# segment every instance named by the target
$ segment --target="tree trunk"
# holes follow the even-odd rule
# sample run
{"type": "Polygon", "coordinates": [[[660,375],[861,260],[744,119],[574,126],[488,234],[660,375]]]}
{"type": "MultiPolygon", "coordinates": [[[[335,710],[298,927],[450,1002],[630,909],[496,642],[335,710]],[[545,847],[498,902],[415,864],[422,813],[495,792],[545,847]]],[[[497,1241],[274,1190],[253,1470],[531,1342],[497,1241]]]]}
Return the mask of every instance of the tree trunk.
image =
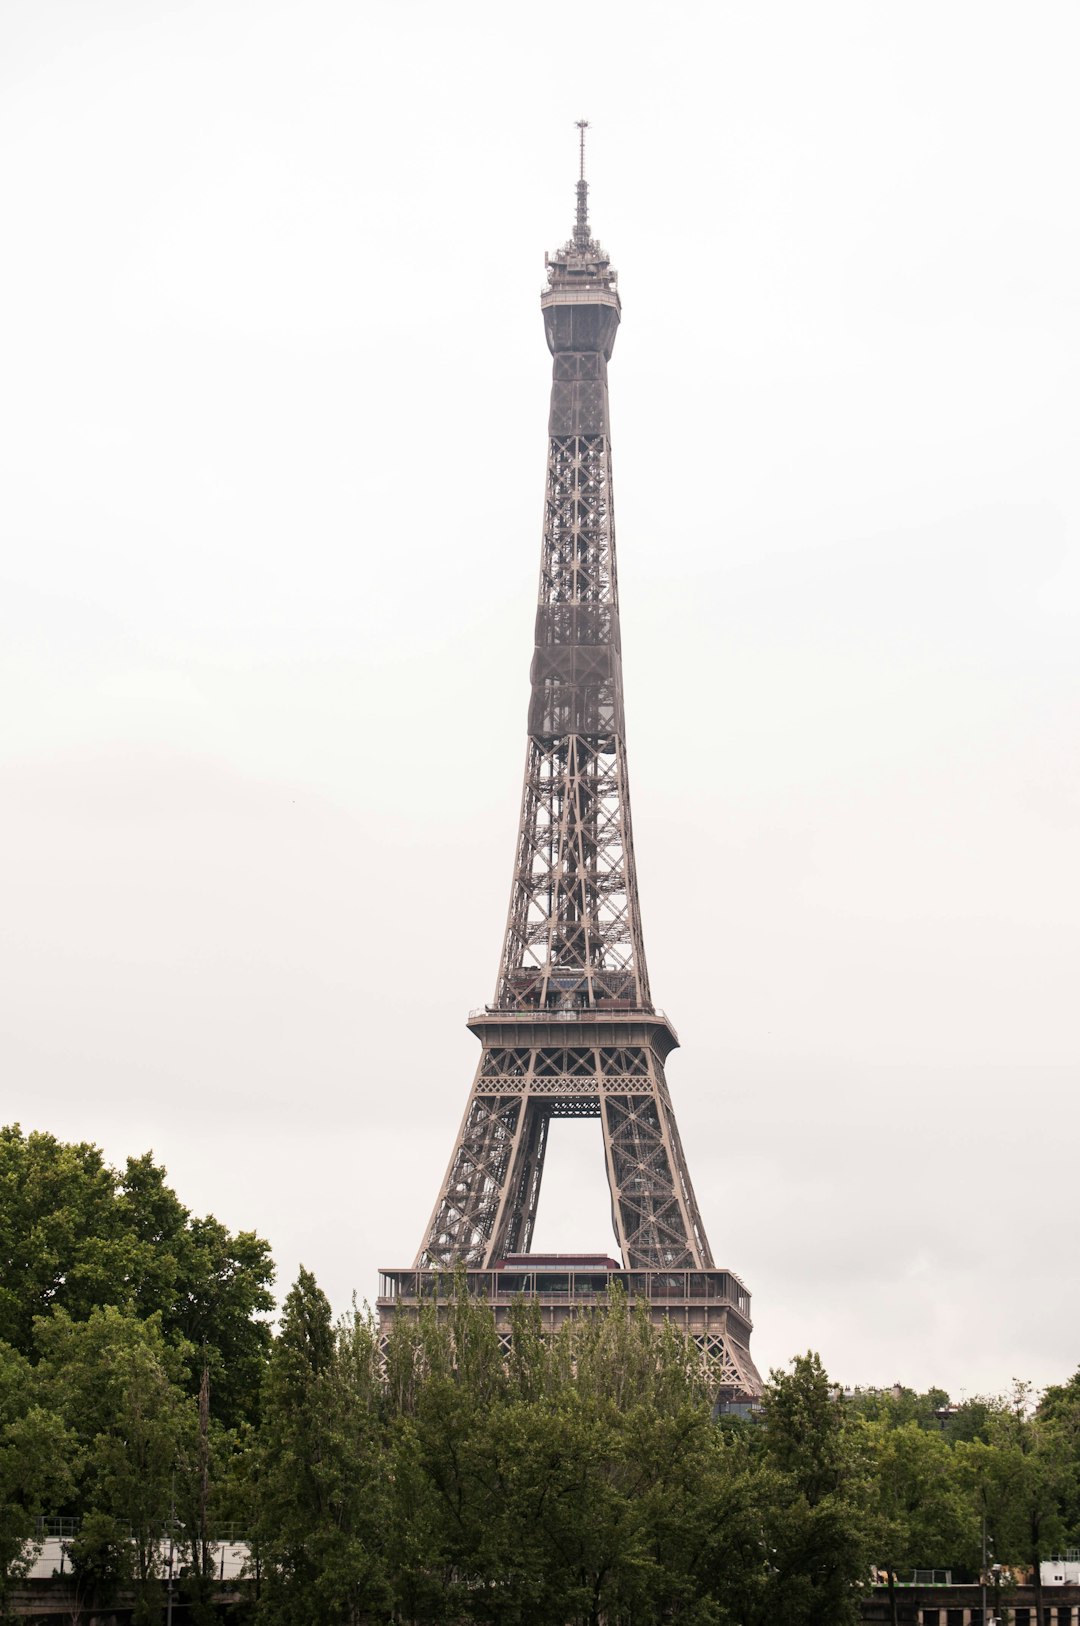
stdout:
{"type": "Polygon", "coordinates": [[[890,1562],[887,1566],[887,1579],[891,1626],[899,1626],[898,1615],[898,1606],[895,1585],[894,1565],[890,1562]]]}
{"type": "Polygon", "coordinates": [[[209,1463],[210,1380],[208,1363],[204,1358],[199,1397],[198,1467],[199,1471],[198,1502],[199,1532],[198,1570],[201,1581],[206,1582],[210,1569],[210,1547],[208,1525],[209,1484],[210,1480],[209,1463]]]}

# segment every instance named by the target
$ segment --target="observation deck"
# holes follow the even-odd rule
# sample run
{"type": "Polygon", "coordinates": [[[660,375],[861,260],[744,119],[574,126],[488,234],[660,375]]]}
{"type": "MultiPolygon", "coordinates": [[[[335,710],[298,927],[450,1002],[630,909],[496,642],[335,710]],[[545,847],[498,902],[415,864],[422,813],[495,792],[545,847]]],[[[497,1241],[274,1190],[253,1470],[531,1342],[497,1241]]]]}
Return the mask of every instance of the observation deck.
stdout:
{"type": "MultiPolygon", "coordinates": [[[[708,1358],[729,1343],[750,1373],[754,1371],[748,1348],[752,1329],[750,1293],[739,1277],[728,1269],[680,1270],[627,1270],[603,1254],[529,1254],[511,1254],[489,1269],[444,1270],[408,1268],[380,1270],[377,1310],[384,1333],[396,1315],[416,1320],[424,1303],[443,1307],[455,1297],[459,1280],[467,1293],[491,1307],[499,1334],[511,1334],[511,1310],[521,1300],[537,1303],[544,1332],[557,1332],[567,1321],[609,1305],[613,1287],[621,1289],[631,1309],[644,1301],[653,1324],[667,1323],[691,1339],[708,1358]]],[[[736,1380],[720,1385],[735,1394],[743,1391],[745,1386],[736,1380]]]]}
{"type": "Polygon", "coordinates": [[[649,1044],[662,1060],[680,1045],[677,1032],[663,1010],[636,1006],[630,1001],[611,1001],[605,1004],[577,1008],[570,1006],[504,1008],[490,1005],[470,1010],[466,1027],[483,1043],[489,1045],[554,1046],[597,1044],[604,1045],[649,1044]]]}

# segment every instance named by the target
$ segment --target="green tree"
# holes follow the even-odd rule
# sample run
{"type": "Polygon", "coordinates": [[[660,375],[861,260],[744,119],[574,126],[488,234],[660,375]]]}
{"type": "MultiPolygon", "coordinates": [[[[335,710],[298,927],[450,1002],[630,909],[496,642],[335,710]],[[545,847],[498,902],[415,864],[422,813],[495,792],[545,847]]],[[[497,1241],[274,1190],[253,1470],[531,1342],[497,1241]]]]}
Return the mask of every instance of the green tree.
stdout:
{"type": "Polygon", "coordinates": [[[843,1626],[857,1619],[857,1587],[869,1571],[869,1553],[866,1520],[866,1463],[847,1421],[843,1399],[833,1389],[817,1354],[810,1352],[792,1361],[790,1373],[773,1371],[765,1391],[763,1445],[767,1462],[777,1470],[777,1497],[765,1527],[765,1539],[774,1558],[767,1618],[781,1618],[790,1626],[843,1626]]]}
{"type": "Polygon", "coordinates": [[[1036,1411],[1036,1421],[1040,1436],[1048,1441],[1053,1440],[1066,1465],[1076,1466],[1077,1473],[1063,1472],[1058,1484],[1059,1510],[1063,1528],[1063,1546],[1080,1547],[1080,1371],[1063,1384],[1049,1387],[1043,1394],[1036,1411]]]}
{"type": "Polygon", "coordinates": [[[217,1556],[214,1538],[215,1530],[243,1519],[242,1534],[248,1533],[247,1508],[238,1508],[234,1492],[243,1462],[250,1430],[247,1424],[236,1430],[227,1430],[211,1416],[210,1367],[204,1362],[197,1409],[187,1408],[177,1447],[173,1532],[181,1571],[180,1588],[195,1626],[207,1626],[219,1618],[213,1601],[217,1588],[217,1556]]]}
{"type": "Polygon", "coordinates": [[[664,1411],[676,1411],[689,1404],[707,1405],[709,1387],[696,1346],[667,1322],[658,1328],[651,1321],[648,1305],[642,1300],[632,1310],[624,1292],[616,1284],[607,1304],[593,1313],[564,1323],[554,1355],[563,1380],[584,1397],[610,1400],[623,1410],[640,1403],[664,1411]]]}
{"type": "Polygon", "coordinates": [[[887,1572],[892,1623],[897,1626],[898,1612],[895,1584],[896,1572],[914,1568],[943,1568],[974,1563],[978,1550],[979,1528],[974,1506],[955,1470],[953,1451],[939,1431],[931,1431],[915,1418],[895,1428],[885,1420],[862,1424],[863,1446],[867,1460],[871,1548],[876,1564],[887,1572]]]}
{"type": "Polygon", "coordinates": [[[992,1397],[976,1396],[961,1403],[947,1422],[944,1430],[945,1436],[951,1444],[980,1440],[988,1442],[993,1417],[1000,1408],[998,1401],[992,1397]]]}
{"type": "Polygon", "coordinates": [[[923,1393],[895,1384],[891,1389],[874,1389],[858,1390],[846,1400],[850,1415],[862,1418],[870,1422],[881,1422],[891,1427],[900,1427],[913,1422],[923,1429],[942,1431],[942,1420],[937,1414],[946,1410],[951,1404],[947,1392],[939,1388],[931,1388],[923,1393]]]}
{"type": "Polygon", "coordinates": [[[585,1398],[569,1384],[557,1394],[526,1401],[502,1397],[486,1408],[452,1380],[439,1375],[426,1384],[414,1413],[398,1419],[393,1439],[392,1469],[395,1588],[406,1618],[430,1621],[461,1619],[512,1626],[567,1626],[571,1622],[689,1618],[685,1605],[700,1588],[679,1539],[681,1516],[678,1500],[693,1472],[695,1439],[713,1430],[706,1410],[677,1421],[642,1406],[625,1413],[609,1399],[585,1398]]]}
{"type": "Polygon", "coordinates": [[[387,1547],[390,1582],[399,1608],[408,1620],[433,1621],[468,1618],[485,1583],[478,1579],[491,1560],[490,1527],[485,1526],[489,1482],[488,1425],[496,1407],[505,1397],[509,1381],[490,1310],[469,1296],[462,1271],[448,1285],[452,1299],[448,1314],[437,1315],[434,1306],[425,1305],[416,1321],[398,1317],[392,1328],[386,1353],[389,1468],[387,1473],[389,1538],[387,1547]]]}
{"type": "MultiPolygon", "coordinates": [[[[233,1235],[213,1217],[194,1218],[176,1196],[150,1154],[128,1160],[122,1173],[107,1167],[100,1149],[87,1143],[65,1144],[44,1133],[23,1134],[17,1125],[0,1130],[0,1336],[31,1359],[36,1359],[35,1319],[59,1309],[78,1322],[105,1305],[129,1306],[145,1319],[158,1314],[163,1335],[178,1348],[196,1344],[211,1372],[214,1416],[227,1425],[240,1421],[257,1405],[262,1370],[269,1350],[272,1266],[267,1243],[248,1231],[233,1235]]],[[[201,1361],[190,1374],[194,1398],[201,1374],[201,1361]]]]}
{"type": "Polygon", "coordinates": [[[502,1408],[483,1439],[483,1474],[489,1493],[481,1502],[486,1558],[478,1578],[488,1584],[476,1595],[491,1602],[473,1614],[487,1621],[536,1621],[555,1626],[561,1621],[588,1622],[623,1618],[636,1609],[639,1618],[649,1620],[648,1600],[657,1580],[655,1559],[648,1542],[642,1490],[656,1463],[648,1457],[631,1458],[630,1441],[642,1427],[641,1415],[622,1415],[610,1400],[588,1400],[569,1387],[552,1403],[502,1408]]]}
{"type": "Polygon", "coordinates": [[[335,1330],[329,1304],[310,1272],[302,1269],[285,1302],[280,1334],[273,1349],[265,1381],[264,1412],[260,1430],[258,1515],[255,1530],[261,1574],[260,1619],[286,1626],[349,1626],[385,1609],[389,1599],[383,1554],[385,1483],[379,1424],[381,1399],[375,1330],[368,1319],[357,1314],[335,1330]]]}
{"type": "Polygon", "coordinates": [[[986,1441],[978,1440],[956,1446],[965,1477],[985,1518],[995,1562],[1003,1565],[1031,1567],[1038,1617],[1042,1619],[1041,1559],[1062,1543],[1067,1529],[1066,1510],[1076,1502],[1079,1465],[1074,1436],[1054,1414],[1054,1404],[1045,1416],[1033,1410],[1030,1385],[1017,1381],[1010,1397],[991,1410],[986,1441]]]}
{"type": "Polygon", "coordinates": [[[98,1149],[87,1144],[63,1145],[49,1135],[35,1133],[24,1137],[18,1125],[0,1129],[0,1338],[27,1356],[33,1355],[33,1324],[36,1317],[61,1304],[76,1318],[83,1318],[111,1287],[114,1276],[115,1180],[98,1149]]]}
{"type": "Polygon", "coordinates": [[[792,1492],[789,1480],[767,1459],[758,1425],[740,1426],[725,1423],[714,1430],[715,1451],[720,1457],[712,1472],[699,1474],[690,1502],[691,1530],[700,1533],[700,1556],[697,1563],[719,1608],[718,1620],[725,1626],[772,1626],[776,1620],[787,1620],[779,1593],[779,1579],[785,1562],[786,1510],[792,1492]]]}
{"type": "Polygon", "coordinates": [[[566,1324],[555,1338],[542,1338],[536,1305],[522,1302],[513,1311],[514,1343],[507,1363],[500,1359],[490,1312],[457,1283],[451,1312],[439,1322],[432,1311],[396,1324],[388,1349],[389,1555],[394,1596],[401,1618],[416,1622],[472,1621],[511,1626],[583,1626],[603,1620],[650,1626],[677,1621],[693,1626],[763,1625],[777,1605],[766,1530],[783,1478],[757,1448],[756,1429],[714,1424],[697,1351],[671,1328],[658,1328],[617,1295],[606,1309],[566,1324]]]}
{"type": "Polygon", "coordinates": [[[1068,1421],[1071,1425],[1080,1409],[1080,1369],[1063,1384],[1050,1386],[1043,1392],[1037,1407],[1037,1417],[1044,1422],[1068,1421]]]}
{"type": "Polygon", "coordinates": [[[158,1316],[146,1319],[108,1306],[78,1323],[60,1308],[37,1322],[43,1389],[76,1442],[74,1510],[83,1516],[80,1531],[71,1546],[74,1573],[100,1598],[129,1580],[136,1586],[138,1620],[154,1618],[163,1566],[163,1537],[173,1520],[182,1439],[198,1430],[195,1408],[184,1387],[188,1375],[181,1352],[164,1338],[158,1316]]]}
{"type": "Polygon", "coordinates": [[[24,1357],[7,1345],[0,1343],[0,1618],[7,1619],[10,1587],[28,1572],[39,1545],[35,1541],[37,1519],[63,1505],[72,1490],[71,1469],[72,1441],[60,1417],[43,1405],[36,1374],[24,1357]]]}

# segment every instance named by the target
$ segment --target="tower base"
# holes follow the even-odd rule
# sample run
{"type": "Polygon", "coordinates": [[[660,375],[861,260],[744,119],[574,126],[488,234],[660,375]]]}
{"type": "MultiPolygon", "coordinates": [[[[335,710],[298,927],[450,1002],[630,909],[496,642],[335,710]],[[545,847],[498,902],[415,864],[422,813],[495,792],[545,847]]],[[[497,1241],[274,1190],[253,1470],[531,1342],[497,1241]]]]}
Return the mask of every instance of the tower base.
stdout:
{"type": "Polygon", "coordinates": [[[762,1382],[748,1349],[751,1330],[749,1293],[736,1274],[722,1269],[628,1271],[602,1254],[523,1254],[508,1256],[491,1269],[468,1269],[456,1275],[453,1271],[410,1268],[381,1270],[377,1307],[381,1333],[385,1335],[396,1316],[416,1319],[423,1304],[448,1305],[454,1297],[457,1280],[463,1279],[467,1293],[489,1303],[499,1335],[508,1351],[511,1332],[510,1311],[521,1297],[538,1303],[544,1332],[556,1333],[566,1321],[608,1304],[611,1286],[618,1284],[632,1308],[644,1300],[654,1325],[668,1323],[698,1346],[720,1402],[755,1401],[761,1394],[762,1382]]]}

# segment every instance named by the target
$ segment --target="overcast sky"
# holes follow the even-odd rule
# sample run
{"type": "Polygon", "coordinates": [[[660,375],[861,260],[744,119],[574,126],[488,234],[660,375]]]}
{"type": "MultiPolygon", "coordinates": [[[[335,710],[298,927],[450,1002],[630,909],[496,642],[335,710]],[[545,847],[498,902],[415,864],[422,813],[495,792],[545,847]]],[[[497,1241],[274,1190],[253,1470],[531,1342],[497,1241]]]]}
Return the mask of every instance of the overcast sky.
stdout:
{"type": "MultiPolygon", "coordinates": [[[[592,223],[619,270],[624,313],[611,379],[629,746],[642,903],[653,990],[682,1036],[668,1076],[714,1256],[751,1287],[762,1370],[814,1346],[839,1382],[942,1384],[956,1395],[1066,1379],[1080,1363],[1076,1268],[1080,1131],[1080,532],[1079,8],[1070,3],[607,4],[560,7],[335,0],[5,0],[0,11],[0,312],[0,720],[3,887],[0,959],[0,1118],[101,1144],[115,1162],[152,1146],[188,1205],[271,1239],[283,1293],[303,1260],[341,1309],[416,1252],[449,1155],[476,1061],[465,1013],[492,997],[511,870],[524,744],[550,367],[538,306],[544,259],[572,227],[576,118],[589,117],[592,223]]],[[[611,1247],[599,1125],[556,1124],[540,1208],[538,1247],[611,1247]]]]}

